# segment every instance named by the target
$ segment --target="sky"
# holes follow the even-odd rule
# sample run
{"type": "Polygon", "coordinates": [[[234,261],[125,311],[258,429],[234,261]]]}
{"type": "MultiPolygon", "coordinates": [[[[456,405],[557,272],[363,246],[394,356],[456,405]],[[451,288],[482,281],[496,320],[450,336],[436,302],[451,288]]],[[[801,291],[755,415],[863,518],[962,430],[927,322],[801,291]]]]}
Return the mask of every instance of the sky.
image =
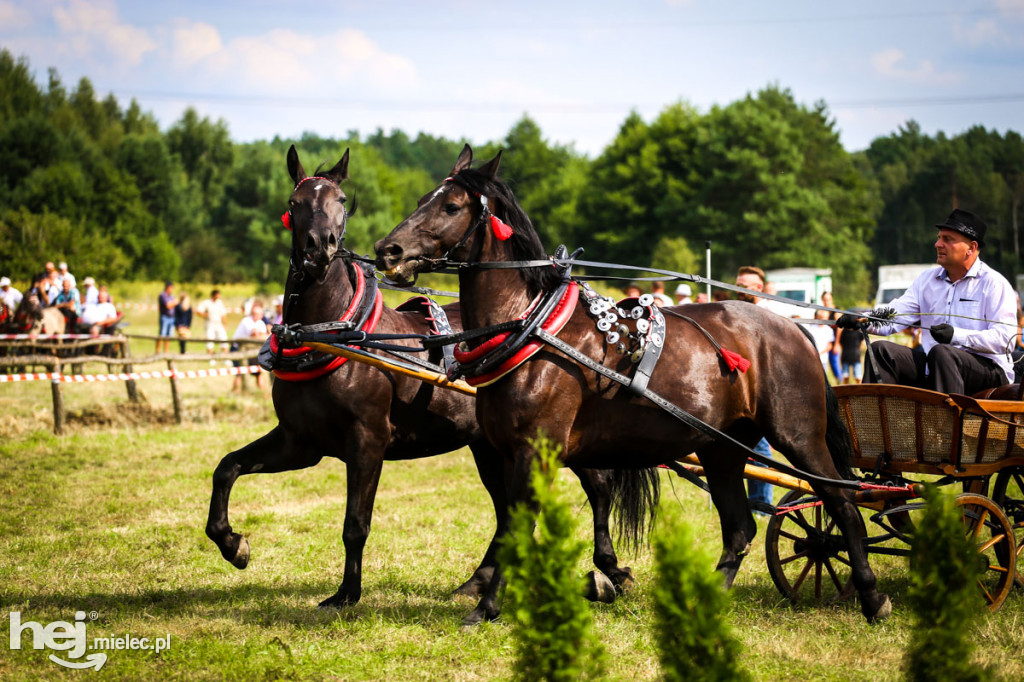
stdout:
{"type": "Polygon", "coordinates": [[[0,0],[0,46],[27,60],[43,87],[53,67],[70,90],[84,75],[102,98],[112,92],[126,107],[133,97],[167,129],[190,106],[213,120],[224,119],[235,142],[315,134],[326,137],[399,129],[414,137],[419,132],[477,143],[501,140],[525,114],[538,123],[545,139],[595,157],[612,141],[631,110],[650,122],[667,106],[683,101],[706,113],[772,85],[787,88],[803,106],[825,101],[846,150],[857,151],[914,119],[926,134],[956,135],[977,124],[999,132],[1024,131],[1024,0],[920,0],[831,3],[790,0],[634,0],[630,2],[534,0],[334,1],[250,0],[0,0]]]}

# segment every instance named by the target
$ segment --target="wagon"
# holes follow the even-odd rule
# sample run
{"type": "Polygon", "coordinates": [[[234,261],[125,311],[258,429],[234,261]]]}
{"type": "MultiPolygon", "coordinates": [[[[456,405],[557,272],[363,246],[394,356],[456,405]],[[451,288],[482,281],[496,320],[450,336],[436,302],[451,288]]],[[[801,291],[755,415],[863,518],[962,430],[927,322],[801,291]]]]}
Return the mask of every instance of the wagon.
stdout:
{"type": "MultiPolygon", "coordinates": [[[[908,556],[910,540],[924,506],[920,486],[910,475],[936,475],[938,485],[958,485],[964,491],[955,498],[967,534],[977,548],[983,569],[978,584],[989,610],[998,610],[1017,581],[1024,584],[1016,568],[1024,542],[1017,543],[1014,532],[1024,528],[1024,402],[1018,400],[982,400],[909,387],[882,384],[835,386],[841,412],[852,437],[855,454],[853,464],[867,488],[856,493],[857,504],[869,513],[864,543],[869,554],[908,556]],[[987,494],[993,476],[991,497],[987,494]]],[[[769,572],[778,590],[795,602],[822,602],[843,600],[854,593],[845,543],[832,519],[806,484],[775,481],[791,489],[781,500],[767,528],[766,551],[769,572]]]]}

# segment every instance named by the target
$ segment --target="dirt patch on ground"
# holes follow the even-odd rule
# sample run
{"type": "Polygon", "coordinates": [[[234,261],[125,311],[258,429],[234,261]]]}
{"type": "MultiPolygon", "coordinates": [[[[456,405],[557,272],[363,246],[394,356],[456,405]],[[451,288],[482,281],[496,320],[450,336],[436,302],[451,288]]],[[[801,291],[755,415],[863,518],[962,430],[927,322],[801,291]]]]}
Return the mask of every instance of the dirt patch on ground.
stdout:
{"type": "Polygon", "coordinates": [[[90,406],[81,410],[69,411],[66,416],[68,425],[90,427],[129,427],[174,424],[174,414],[172,409],[153,406],[147,403],[120,403],[122,404],[106,405],[102,404],[90,406]]]}

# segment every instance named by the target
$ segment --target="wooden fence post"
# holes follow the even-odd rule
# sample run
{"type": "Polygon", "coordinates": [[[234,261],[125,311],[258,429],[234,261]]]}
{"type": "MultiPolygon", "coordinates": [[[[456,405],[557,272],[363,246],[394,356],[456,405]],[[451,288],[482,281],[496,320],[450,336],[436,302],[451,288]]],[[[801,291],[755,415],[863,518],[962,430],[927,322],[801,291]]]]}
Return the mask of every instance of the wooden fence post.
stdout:
{"type": "Polygon", "coordinates": [[[51,373],[59,375],[51,380],[51,387],[53,400],[54,420],[54,433],[57,435],[62,435],[64,431],[65,419],[65,411],[60,378],[61,368],[61,364],[59,360],[55,360],[50,366],[51,373]]]}
{"type": "Polygon", "coordinates": [[[177,424],[182,424],[182,411],[181,400],[178,389],[177,381],[174,372],[175,369],[173,360],[167,360],[168,368],[172,373],[170,377],[170,383],[175,419],[177,424]]]}
{"type": "MultiPolygon", "coordinates": [[[[127,397],[131,403],[139,403],[139,397],[135,379],[128,379],[126,382],[127,397]]],[[[123,358],[131,358],[130,341],[126,338],[122,338],[120,344],[123,358]]],[[[130,375],[133,371],[133,365],[127,363],[124,367],[124,371],[130,375]]]]}

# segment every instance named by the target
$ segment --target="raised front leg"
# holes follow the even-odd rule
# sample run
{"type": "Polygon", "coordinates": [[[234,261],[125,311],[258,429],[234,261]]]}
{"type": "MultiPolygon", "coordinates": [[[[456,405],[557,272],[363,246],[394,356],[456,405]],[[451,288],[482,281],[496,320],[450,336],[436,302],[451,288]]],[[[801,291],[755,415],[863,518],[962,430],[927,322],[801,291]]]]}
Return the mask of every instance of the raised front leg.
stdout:
{"type": "Polygon", "coordinates": [[[233,485],[239,476],[254,473],[274,473],[305,468],[317,464],[322,457],[311,452],[289,446],[279,425],[269,433],[238,450],[230,453],[221,460],[213,475],[213,485],[206,534],[219,548],[223,557],[239,569],[244,569],[247,565],[250,554],[249,544],[245,537],[233,532],[228,517],[229,498],[233,485]]]}
{"type": "Polygon", "coordinates": [[[361,596],[361,569],[364,546],[370,531],[373,508],[383,461],[383,447],[366,444],[363,450],[363,456],[350,461],[347,466],[347,498],[343,537],[345,549],[345,565],[343,581],[336,594],[320,603],[320,608],[337,608],[357,603],[361,596]],[[376,456],[367,456],[368,453],[377,453],[376,456]]]}

